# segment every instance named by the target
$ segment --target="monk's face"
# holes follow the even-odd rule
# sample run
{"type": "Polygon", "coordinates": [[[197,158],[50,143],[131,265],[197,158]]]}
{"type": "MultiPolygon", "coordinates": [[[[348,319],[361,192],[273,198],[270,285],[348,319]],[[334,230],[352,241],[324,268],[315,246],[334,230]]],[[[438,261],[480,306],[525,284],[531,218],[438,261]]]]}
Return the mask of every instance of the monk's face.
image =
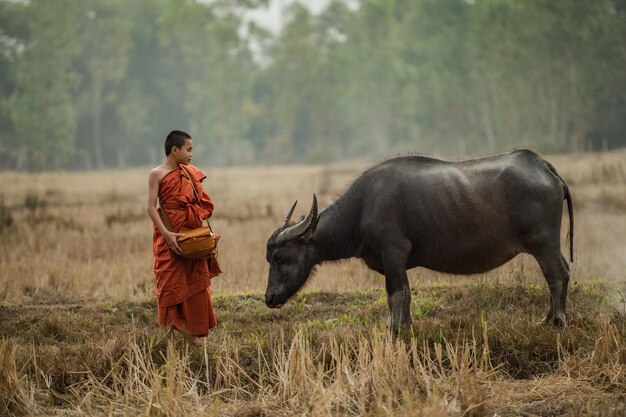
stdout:
{"type": "Polygon", "coordinates": [[[177,164],[187,165],[191,163],[192,157],[192,152],[193,144],[191,139],[186,139],[182,147],[172,147],[172,151],[176,160],[177,164]]]}

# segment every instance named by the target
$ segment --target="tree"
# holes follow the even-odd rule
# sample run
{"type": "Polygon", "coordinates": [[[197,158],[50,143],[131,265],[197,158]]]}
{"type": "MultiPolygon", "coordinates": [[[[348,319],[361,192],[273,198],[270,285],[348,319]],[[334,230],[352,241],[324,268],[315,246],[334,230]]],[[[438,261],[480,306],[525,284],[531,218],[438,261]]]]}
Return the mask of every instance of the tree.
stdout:
{"type": "MultiPolygon", "coordinates": [[[[87,19],[83,28],[84,55],[86,79],[88,86],[86,93],[89,97],[89,106],[92,130],[93,148],[93,155],[97,168],[105,167],[102,136],[102,115],[105,106],[109,104],[117,104],[119,97],[115,88],[124,76],[126,71],[130,46],[130,22],[119,13],[121,8],[120,2],[107,0],[93,0],[86,4],[84,12],[87,19]]],[[[115,143],[119,146],[123,146],[123,143],[115,143]]]]}
{"type": "Polygon", "coordinates": [[[16,89],[11,101],[12,117],[20,143],[19,148],[27,160],[26,165],[39,169],[47,169],[53,161],[56,168],[72,154],[76,127],[76,115],[73,95],[79,80],[78,74],[73,70],[73,60],[80,50],[77,40],[77,0],[60,1],[54,0],[34,0],[30,2],[28,24],[30,31],[30,38],[16,65],[16,89]]]}
{"type": "Polygon", "coordinates": [[[15,149],[19,144],[15,134],[15,128],[12,118],[11,99],[16,87],[16,81],[15,66],[20,54],[23,50],[28,37],[27,18],[27,7],[19,3],[0,2],[0,169],[12,167],[16,158],[15,149]]]}

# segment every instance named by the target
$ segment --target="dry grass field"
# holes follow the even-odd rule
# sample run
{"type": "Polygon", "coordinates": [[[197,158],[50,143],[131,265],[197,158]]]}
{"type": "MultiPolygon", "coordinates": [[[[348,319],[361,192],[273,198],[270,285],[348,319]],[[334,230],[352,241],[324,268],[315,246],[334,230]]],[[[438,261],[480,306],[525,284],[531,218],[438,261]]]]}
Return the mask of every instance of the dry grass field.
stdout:
{"type": "MultiPolygon", "coordinates": [[[[212,224],[222,236],[219,256],[224,274],[214,280],[212,288],[219,325],[206,339],[192,340],[157,327],[151,247],[152,227],[145,210],[147,169],[96,172],[0,173],[0,415],[289,416],[367,415],[372,416],[483,416],[626,415],[626,151],[608,153],[547,156],[571,187],[575,212],[575,256],[568,303],[568,327],[561,332],[536,324],[548,308],[548,288],[534,260],[523,255],[487,274],[465,277],[435,273],[421,268],[411,271],[413,334],[395,341],[386,332],[387,311],[383,278],[355,260],[322,266],[294,300],[278,311],[266,308],[261,298],[268,278],[264,243],[295,199],[301,200],[297,215],[307,212],[314,191],[324,208],[367,166],[359,163],[314,166],[208,169],[205,186],[217,206],[212,224]]],[[[564,215],[562,240],[564,248],[568,219],[564,215]]]]}

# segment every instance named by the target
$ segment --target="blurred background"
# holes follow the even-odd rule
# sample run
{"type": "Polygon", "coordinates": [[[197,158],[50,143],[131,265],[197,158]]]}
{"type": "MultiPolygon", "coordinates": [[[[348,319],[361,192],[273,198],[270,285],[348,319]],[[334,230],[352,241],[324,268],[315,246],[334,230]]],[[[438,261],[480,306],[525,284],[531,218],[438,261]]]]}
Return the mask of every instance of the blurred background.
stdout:
{"type": "Polygon", "coordinates": [[[529,146],[546,153],[608,150],[626,146],[626,0],[130,0],[0,0],[0,168],[25,170],[122,168],[160,163],[165,135],[174,128],[188,131],[194,139],[194,157],[199,164],[217,166],[286,163],[323,163],[347,160],[374,160],[399,153],[420,152],[454,158],[529,146]]]}

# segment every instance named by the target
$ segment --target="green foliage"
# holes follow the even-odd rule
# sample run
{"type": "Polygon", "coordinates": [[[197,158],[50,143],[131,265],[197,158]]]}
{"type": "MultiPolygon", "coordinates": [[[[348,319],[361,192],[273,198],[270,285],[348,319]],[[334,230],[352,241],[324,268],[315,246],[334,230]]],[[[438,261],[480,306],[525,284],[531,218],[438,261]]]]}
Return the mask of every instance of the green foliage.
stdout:
{"type": "Polygon", "coordinates": [[[30,3],[27,23],[32,41],[27,44],[17,60],[15,66],[16,87],[11,102],[11,107],[17,142],[16,150],[26,156],[29,163],[41,168],[48,168],[53,160],[65,159],[72,153],[76,129],[76,109],[73,105],[73,96],[79,80],[79,76],[72,66],[73,61],[80,49],[80,45],[76,42],[77,26],[77,1],[63,2],[36,0],[30,3]]]}
{"type": "MultiPolygon", "coordinates": [[[[130,21],[119,15],[121,2],[116,2],[100,0],[94,0],[85,6],[83,12],[87,17],[83,31],[84,52],[81,60],[85,66],[84,71],[86,75],[83,92],[89,105],[84,115],[91,126],[93,157],[98,168],[104,168],[104,154],[102,132],[102,120],[104,112],[108,105],[121,105],[117,98],[119,91],[115,88],[125,76],[129,57],[130,43],[130,21]]],[[[132,133],[132,122],[122,116],[120,122],[126,122],[132,133]]]]}
{"type": "Polygon", "coordinates": [[[98,167],[156,163],[162,154],[162,142],[169,129],[187,129],[195,139],[197,159],[210,164],[235,164],[261,162],[325,162],[353,157],[375,158],[409,151],[434,152],[456,155],[490,152],[520,146],[531,146],[549,152],[625,146],[626,112],[626,7],[619,0],[361,0],[357,6],[347,0],[334,0],[317,16],[298,1],[283,10],[281,31],[275,34],[249,21],[246,11],[270,4],[267,0],[212,1],[154,0],[119,1],[92,0],[86,1],[34,0],[30,2],[0,2],[0,168],[98,167]]]}

